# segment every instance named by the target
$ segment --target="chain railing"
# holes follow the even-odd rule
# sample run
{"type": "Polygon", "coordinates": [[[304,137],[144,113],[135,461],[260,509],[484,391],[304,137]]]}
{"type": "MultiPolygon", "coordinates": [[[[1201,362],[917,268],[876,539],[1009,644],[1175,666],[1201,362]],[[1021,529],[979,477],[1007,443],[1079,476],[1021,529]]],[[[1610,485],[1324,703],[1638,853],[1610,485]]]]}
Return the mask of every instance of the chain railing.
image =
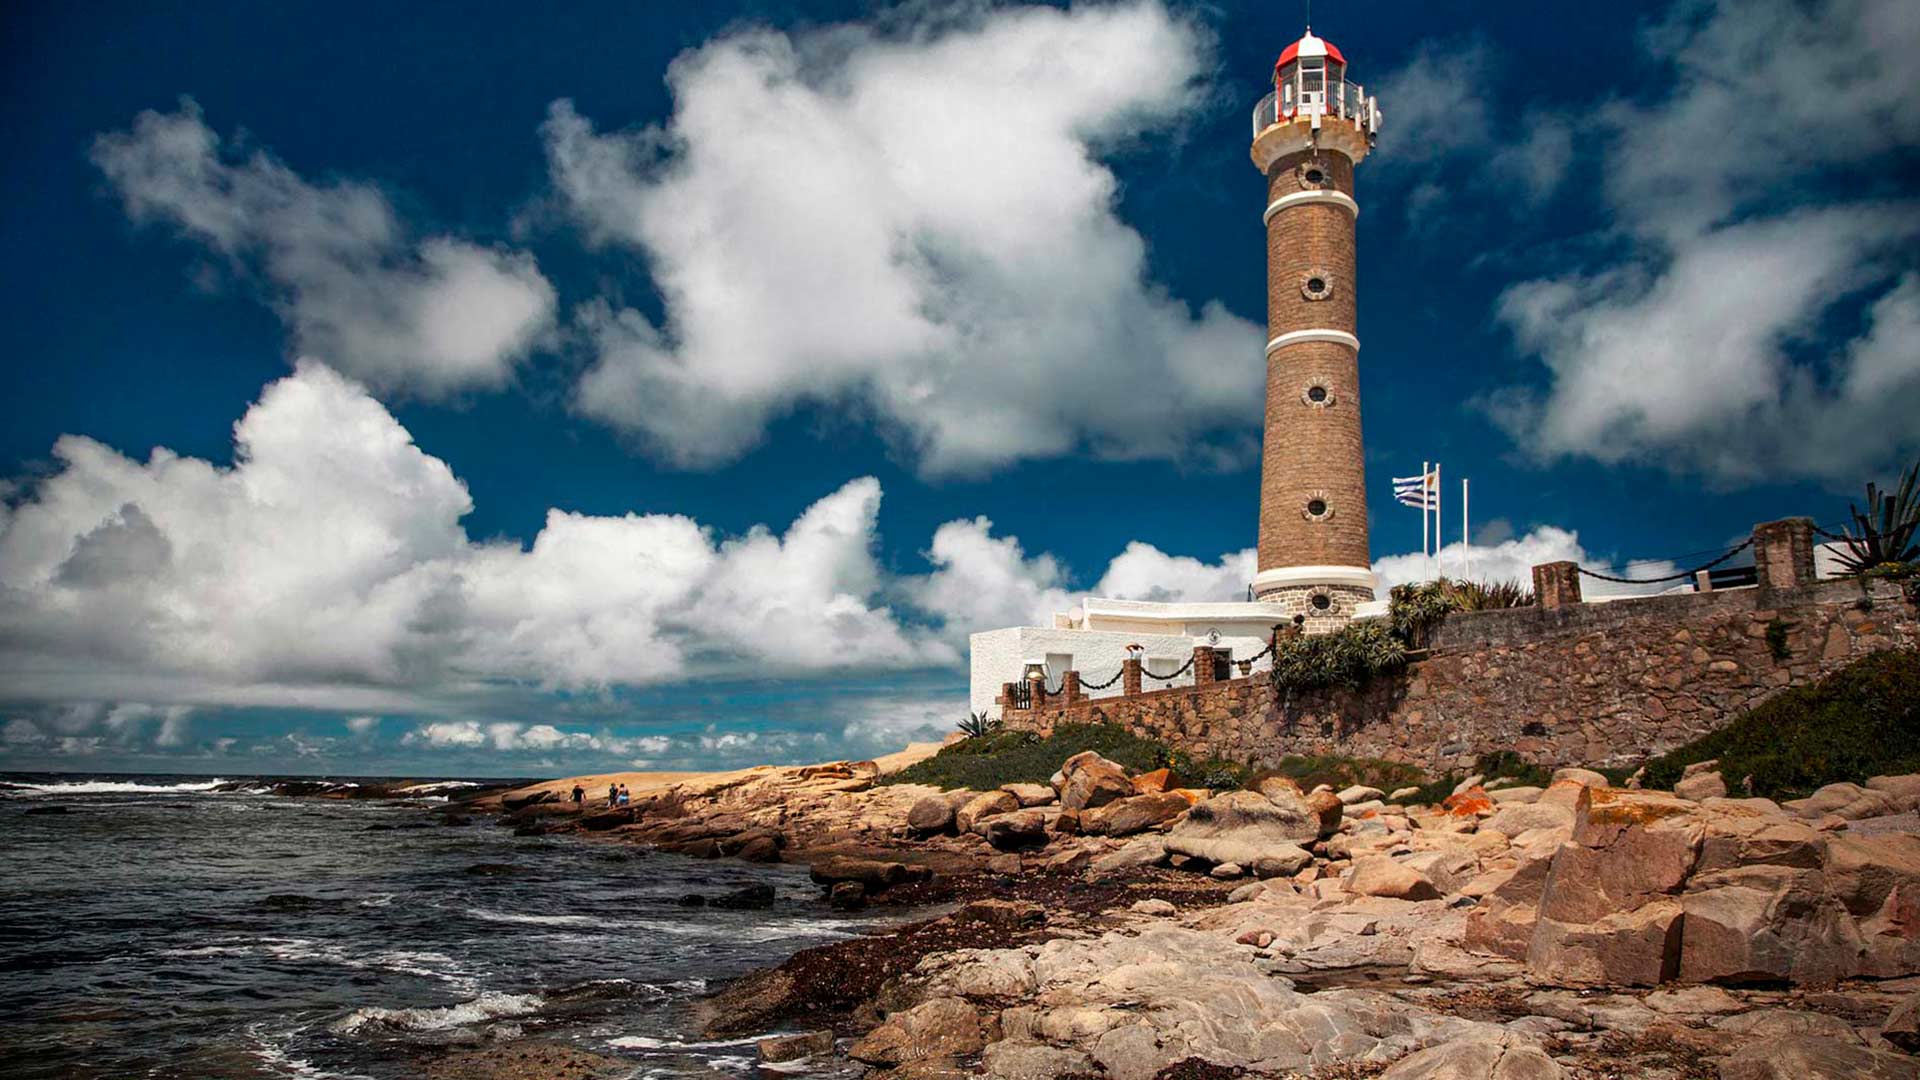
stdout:
{"type": "Polygon", "coordinates": [[[1604,574],[1582,567],[1578,568],[1580,574],[1597,580],[1630,585],[1657,584],[1672,581],[1693,579],[1699,573],[1721,565],[1752,546],[1754,540],[1750,539],[1714,559],[1695,568],[1655,578],[1640,579],[1623,577],[1604,574]]]}

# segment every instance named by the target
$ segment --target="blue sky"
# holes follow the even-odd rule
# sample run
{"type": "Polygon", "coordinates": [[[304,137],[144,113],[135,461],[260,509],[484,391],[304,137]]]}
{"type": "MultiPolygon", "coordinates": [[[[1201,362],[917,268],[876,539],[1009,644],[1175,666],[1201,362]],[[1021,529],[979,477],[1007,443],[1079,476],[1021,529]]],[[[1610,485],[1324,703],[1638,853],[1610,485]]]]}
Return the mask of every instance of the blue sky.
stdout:
{"type": "MultiPolygon", "coordinates": [[[[963,712],[966,632],[1044,617],[1085,593],[1230,599],[1245,587],[1256,507],[1263,184],[1246,159],[1247,114],[1297,23],[1270,5],[1091,4],[1065,9],[927,3],[886,10],[816,4],[706,5],[197,5],[190,14],[18,4],[4,17],[4,372],[0,434],[0,768],[449,773],[695,766],[868,754],[947,726],[963,712]]],[[[1419,516],[1391,504],[1386,479],[1432,457],[1473,482],[1478,568],[1515,577],[1549,557],[1649,570],[1741,538],[1754,522],[1800,512],[1835,522],[1858,487],[1920,451],[1920,277],[1916,277],[1917,9],[1896,0],[1681,2],[1639,5],[1322,4],[1315,30],[1339,45],[1387,114],[1380,148],[1359,170],[1362,370],[1375,560],[1387,578],[1410,574],[1419,516]]]]}

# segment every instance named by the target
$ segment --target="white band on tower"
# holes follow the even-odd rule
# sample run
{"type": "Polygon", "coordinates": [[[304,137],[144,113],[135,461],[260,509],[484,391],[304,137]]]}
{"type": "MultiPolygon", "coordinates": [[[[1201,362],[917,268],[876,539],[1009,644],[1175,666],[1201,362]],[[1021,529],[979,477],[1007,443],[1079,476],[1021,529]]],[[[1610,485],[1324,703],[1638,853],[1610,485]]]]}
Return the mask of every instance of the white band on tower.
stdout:
{"type": "Polygon", "coordinates": [[[1273,216],[1282,210],[1292,206],[1306,204],[1328,204],[1340,206],[1345,209],[1357,219],[1359,208],[1356,201],[1345,193],[1335,190],[1309,190],[1289,194],[1275,200],[1268,206],[1263,215],[1263,224],[1269,223],[1273,216]]]}
{"type": "Polygon", "coordinates": [[[1256,594],[1270,588],[1306,585],[1345,585],[1372,590],[1377,587],[1377,578],[1368,568],[1330,565],[1308,565],[1276,568],[1263,571],[1257,574],[1252,584],[1256,594]]]}
{"type": "Polygon", "coordinates": [[[1356,335],[1336,329],[1303,329],[1282,334],[1269,341],[1265,351],[1269,355],[1278,349],[1293,344],[1319,342],[1341,344],[1349,346],[1357,352],[1361,347],[1356,335]]]}

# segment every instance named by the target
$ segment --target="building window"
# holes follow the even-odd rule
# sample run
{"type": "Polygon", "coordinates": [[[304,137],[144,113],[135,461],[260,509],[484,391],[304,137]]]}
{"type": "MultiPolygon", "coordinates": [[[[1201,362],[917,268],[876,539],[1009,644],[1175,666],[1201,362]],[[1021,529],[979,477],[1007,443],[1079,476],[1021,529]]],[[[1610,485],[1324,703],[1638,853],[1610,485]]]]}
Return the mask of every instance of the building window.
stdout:
{"type": "Polygon", "coordinates": [[[1317,592],[1311,596],[1311,605],[1316,611],[1325,612],[1330,611],[1333,607],[1333,600],[1329,593],[1317,592]]]}
{"type": "Polygon", "coordinates": [[[1309,520],[1316,521],[1326,521],[1334,514],[1325,492],[1311,492],[1302,508],[1303,515],[1309,520]]]}
{"type": "Polygon", "coordinates": [[[1184,659],[1161,657],[1149,657],[1144,662],[1144,667],[1146,672],[1159,677],[1166,677],[1178,670],[1185,663],[1184,659]]]}
{"type": "Polygon", "coordinates": [[[1323,189],[1331,186],[1331,176],[1318,161],[1304,161],[1295,168],[1296,182],[1301,189],[1323,189]]]}
{"type": "Polygon", "coordinates": [[[1334,279],[1331,274],[1321,269],[1316,268],[1308,271],[1302,276],[1300,288],[1304,298],[1311,301],[1327,300],[1334,293],[1334,279]]]}
{"type": "Polygon", "coordinates": [[[1333,396],[1326,386],[1319,384],[1312,384],[1305,389],[1302,395],[1303,402],[1310,407],[1319,408],[1325,408],[1333,404],[1333,396]]]}
{"type": "Polygon", "coordinates": [[[1047,653],[1045,656],[1046,666],[1049,682],[1056,687],[1060,685],[1066,671],[1071,670],[1073,665],[1073,655],[1069,653],[1047,653]]]}

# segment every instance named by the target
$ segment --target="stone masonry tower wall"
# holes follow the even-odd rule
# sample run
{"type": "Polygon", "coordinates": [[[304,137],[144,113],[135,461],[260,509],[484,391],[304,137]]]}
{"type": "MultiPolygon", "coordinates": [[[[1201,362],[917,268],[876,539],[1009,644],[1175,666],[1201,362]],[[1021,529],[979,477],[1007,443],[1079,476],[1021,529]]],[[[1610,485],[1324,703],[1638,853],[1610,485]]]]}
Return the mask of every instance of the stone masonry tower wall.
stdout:
{"type": "MultiPolygon", "coordinates": [[[[1269,339],[1257,567],[1254,590],[1259,599],[1281,603],[1311,631],[1330,629],[1352,618],[1356,605],[1376,598],[1370,560],[1358,374],[1355,164],[1365,156],[1375,112],[1363,97],[1357,111],[1350,100],[1322,106],[1330,111],[1317,116],[1302,108],[1288,117],[1280,104],[1264,118],[1257,112],[1252,157],[1267,179],[1266,211],[1269,339]]],[[[1295,47],[1304,55],[1321,42],[1310,34],[1295,47]]],[[[1280,67],[1294,80],[1290,48],[1280,67]]]]}

